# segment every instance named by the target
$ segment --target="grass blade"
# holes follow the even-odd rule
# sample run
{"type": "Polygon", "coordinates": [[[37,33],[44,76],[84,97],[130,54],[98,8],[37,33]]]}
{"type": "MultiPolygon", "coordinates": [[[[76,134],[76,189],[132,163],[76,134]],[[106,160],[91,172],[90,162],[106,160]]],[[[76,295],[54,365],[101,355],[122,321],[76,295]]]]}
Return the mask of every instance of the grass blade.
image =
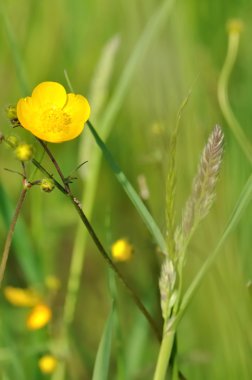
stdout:
{"type": "Polygon", "coordinates": [[[114,159],[111,153],[94,128],[90,122],[87,123],[93,136],[97,144],[101,150],[105,158],[114,174],[138,212],[142,219],[158,245],[162,251],[162,252],[166,253],[166,243],[164,238],[158,226],[133,187],[119,166],[114,159]]]}
{"type": "Polygon", "coordinates": [[[112,304],[111,310],[107,320],[99,346],[96,357],[93,375],[92,380],[106,380],[108,379],[108,375],[110,356],[112,339],[112,335],[114,326],[114,304],[112,304]]]}

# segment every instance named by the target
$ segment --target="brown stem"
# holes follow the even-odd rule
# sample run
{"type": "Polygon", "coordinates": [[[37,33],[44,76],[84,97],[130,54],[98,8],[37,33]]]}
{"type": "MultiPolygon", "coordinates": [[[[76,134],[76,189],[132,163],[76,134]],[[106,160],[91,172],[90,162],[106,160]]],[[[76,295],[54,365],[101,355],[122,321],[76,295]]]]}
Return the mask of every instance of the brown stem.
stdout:
{"type": "Polygon", "coordinates": [[[64,185],[65,191],[64,193],[69,196],[83,223],[87,229],[89,233],[95,244],[102,256],[110,267],[116,274],[125,287],[137,306],[141,311],[148,321],[150,325],[155,333],[159,341],[163,338],[160,330],[155,321],[150,314],[143,304],[140,299],[131,287],[110,258],[108,253],[106,251],[87,218],[82,209],[79,201],[73,195],[70,188],[69,184],[65,183],[65,179],[61,170],[56,160],[48,147],[45,142],[39,139],[38,140],[45,150],[55,167],[64,185]]]}
{"type": "Polygon", "coordinates": [[[27,188],[25,187],[24,187],[20,195],[15,211],[10,227],[8,233],[5,244],[2,256],[0,267],[0,288],[1,286],[2,282],[9,254],[11,244],[14,231],[17,220],[25,198],[27,192],[27,188]]]}
{"type": "Polygon", "coordinates": [[[75,207],[81,219],[88,231],[96,246],[109,266],[116,274],[138,307],[144,315],[148,321],[156,335],[158,340],[161,341],[162,339],[162,335],[160,330],[155,321],[150,314],[142,302],[123,276],[110,258],[99,239],[87,218],[82,209],[79,203],[75,198],[71,196],[71,200],[75,207]]]}

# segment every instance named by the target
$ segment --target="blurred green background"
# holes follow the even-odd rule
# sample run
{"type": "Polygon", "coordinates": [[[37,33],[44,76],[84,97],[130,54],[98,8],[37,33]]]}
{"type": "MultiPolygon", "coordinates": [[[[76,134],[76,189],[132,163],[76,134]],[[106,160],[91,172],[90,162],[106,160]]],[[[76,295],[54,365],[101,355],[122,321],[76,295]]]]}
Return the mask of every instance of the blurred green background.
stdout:
{"type": "MultiPolygon", "coordinates": [[[[160,227],[165,234],[165,187],[169,136],[175,123],[179,107],[191,88],[191,96],[183,114],[178,140],[176,218],[179,223],[184,204],[189,194],[200,153],[211,130],[216,123],[222,125],[225,135],[225,154],[214,207],[195,235],[189,249],[185,270],[185,287],[188,285],[206,257],[215,247],[243,187],[251,171],[250,165],[222,117],[217,100],[217,82],[227,49],[226,23],[231,17],[239,18],[245,23],[239,53],[230,85],[230,98],[233,109],[247,136],[251,142],[252,99],[251,0],[213,0],[206,1],[175,1],[162,26],[138,62],[113,121],[107,143],[116,159],[134,186],[138,188],[137,176],[144,174],[151,194],[147,204],[160,227]]],[[[105,101],[97,116],[94,98],[90,99],[96,127],[99,133],[99,122],[110,103],[121,76],[128,64],[140,35],[162,2],[158,0],[139,0],[126,2],[122,0],[43,0],[2,1],[0,36],[0,104],[2,109],[30,92],[35,85],[43,81],[57,81],[66,86],[65,69],[76,92],[90,98],[94,75],[105,45],[116,36],[119,42],[113,61],[113,69],[109,80],[105,101]],[[18,74],[15,53],[22,57],[22,78],[18,74]]],[[[178,336],[179,366],[187,379],[252,379],[251,351],[252,347],[251,296],[246,285],[252,276],[251,245],[251,223],[252,209],[250,204],[241,221],[226,243],[215,265],[204,281],[179,327],[178,336]]],[[[46,275],[56,275],[63,285],[53,302],[54,320],[46,338],[57,341],[78,217],[68,201],[57,191],[47,195],[34,187],[28,196],[18,225],[3,285],[26,286],[42,286],[46,275]]],[[[127,237],[134,246],[134,256],[131,262],[118,265],[161,325],[158,289],[159,266],[161,259],[145,227],[106,163],[102,161],[92,215],[92,224],[106,247],[120,237],[127,237]]],[[[80,291],[72,331],[72,352],[67,356],[68,368],[68,379],[90,379],[97,348],[110,305],[110,298],[107,285],[107,269],[89,238],[80,291]]],[[[1,295],[1,328],[0,357],[3,379],[41,378],[36,366],[40,342],[46,339],[39,333],[32,335],[23,328],[24,312],[8,305],[1,295]]],[[[130,372],[129,379],[151,379],[158,352],[158,344],[124,289],[119,284],[119,324],[125,362],[130,372]]],[[[7,233],[11,212],[15,206],[21,186],[19,177],[4,171],[4,167],[18,170],[18,163],[12,156],[12,152],[1,145],[0,154],[0,189],[1,203],[0,229],[1,249],[7,233]]],[[[52,147],[67,176],[83,159],[88,160],[87,169],[92,159],[90,151],[99,149],[94,144],[86,150],[85,138],[91,140],[87,126],[81,138],[52,147]]],[[[117,364],[118,341],[113,346],[114,355],[111,362],[110,379],[121,379],[117,364]]],[[[72,186],[80,200],[89,177],[80,172],[79,178],[72,186]]],[[[12,133],[3,111],[1,116],[1,132],[7,135],[12,133]]],[[[26,132],[14,131],[28,141],[34,141],[26,132]]]]}

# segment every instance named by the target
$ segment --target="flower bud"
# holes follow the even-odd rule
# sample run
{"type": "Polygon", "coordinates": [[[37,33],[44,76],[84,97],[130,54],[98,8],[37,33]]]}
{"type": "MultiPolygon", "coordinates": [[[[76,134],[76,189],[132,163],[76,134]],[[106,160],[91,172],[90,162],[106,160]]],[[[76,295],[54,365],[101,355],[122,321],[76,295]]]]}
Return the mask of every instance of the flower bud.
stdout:
{"type": "Polygon", "coordinates": [[[11,136],[7,136],[5,139],[5,142],[12,148],[16,148],[18,146],[19,142],[18,138],[14,135],[9,135],[11,136]]]}
{"type": "Polygon", "coordinates": [[[19,126],[21,125],[18,119],[17,115],[16,106],[10,105],[6,108],[6,113],[7,117],[10,121],[14,128],[15,127],[19,126]]]}
{"type": "Polygon", "coordinates": [[[14,119],[18,119],[17,118],[16,106],[10,105],[7,107],[6,108],[6,114],[7,118],[11,121],[14,119]]]}
{"type": "Polygon", "coordinates": [[[40,185],[41,189],[45,192],[46,192],[50,193],[49,192],[53,191],[53,190],[55,186],[53,180],[49,178],[44,178],[46,179],[42,179],[40,185]]]}
{"type": "Polygon", "coordinates": [[[32,159],[34,154],[34,150],[33,146],[25,143],[20,143],[15,150],[15,154],[17,159],[21,161],[28,161],[32,159]]]}

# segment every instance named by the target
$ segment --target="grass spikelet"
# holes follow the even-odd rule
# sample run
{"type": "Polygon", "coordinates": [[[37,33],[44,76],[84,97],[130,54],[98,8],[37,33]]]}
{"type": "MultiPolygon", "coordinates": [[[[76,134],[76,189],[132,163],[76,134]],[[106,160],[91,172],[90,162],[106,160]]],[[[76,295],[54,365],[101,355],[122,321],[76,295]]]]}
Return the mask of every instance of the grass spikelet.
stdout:
{"type": "Polygon", "coordinates": [[[175,219],[175,205],[176,183],[176,158],[177,140],[179,129],[181,117],[184,110],[189,100],[191,94],[190,90],[188,94],[183,101],[178,111],[175,127],[170,137],[169,146],[169,154],[167,175],[166,186],[166,217],[167,239],[167,244],[168,254],[171,259],[175,258],[176,252],[176,241],[175,236],[176,232],[175,219]]]}
{"type": "Polygon", "coordinates": [[[219,173],[223,152],[223,140],[224,136],[220,127],[216,125],[208,140],[201,157],[198,169],[198,172],[193,182],[192,192],[186,204],[182,219],[182,232],[183,238],[187,241],[193,233],[197,225],[208,213],[213,203],[215,196],[215,188],[219,173]]]}
{"type": "Polygon", "coordinates": [[[176,272],[173,264],[172,261],[167,258],[168,259],[165,259],[162,265],[160,278],[159,282],[161,301],[161,305],[162,315],[164,319],[164,321],[167,321],[170,315],[171,310],[176,300],[176,293],[175,289],[176,277],[176,272]]]}

